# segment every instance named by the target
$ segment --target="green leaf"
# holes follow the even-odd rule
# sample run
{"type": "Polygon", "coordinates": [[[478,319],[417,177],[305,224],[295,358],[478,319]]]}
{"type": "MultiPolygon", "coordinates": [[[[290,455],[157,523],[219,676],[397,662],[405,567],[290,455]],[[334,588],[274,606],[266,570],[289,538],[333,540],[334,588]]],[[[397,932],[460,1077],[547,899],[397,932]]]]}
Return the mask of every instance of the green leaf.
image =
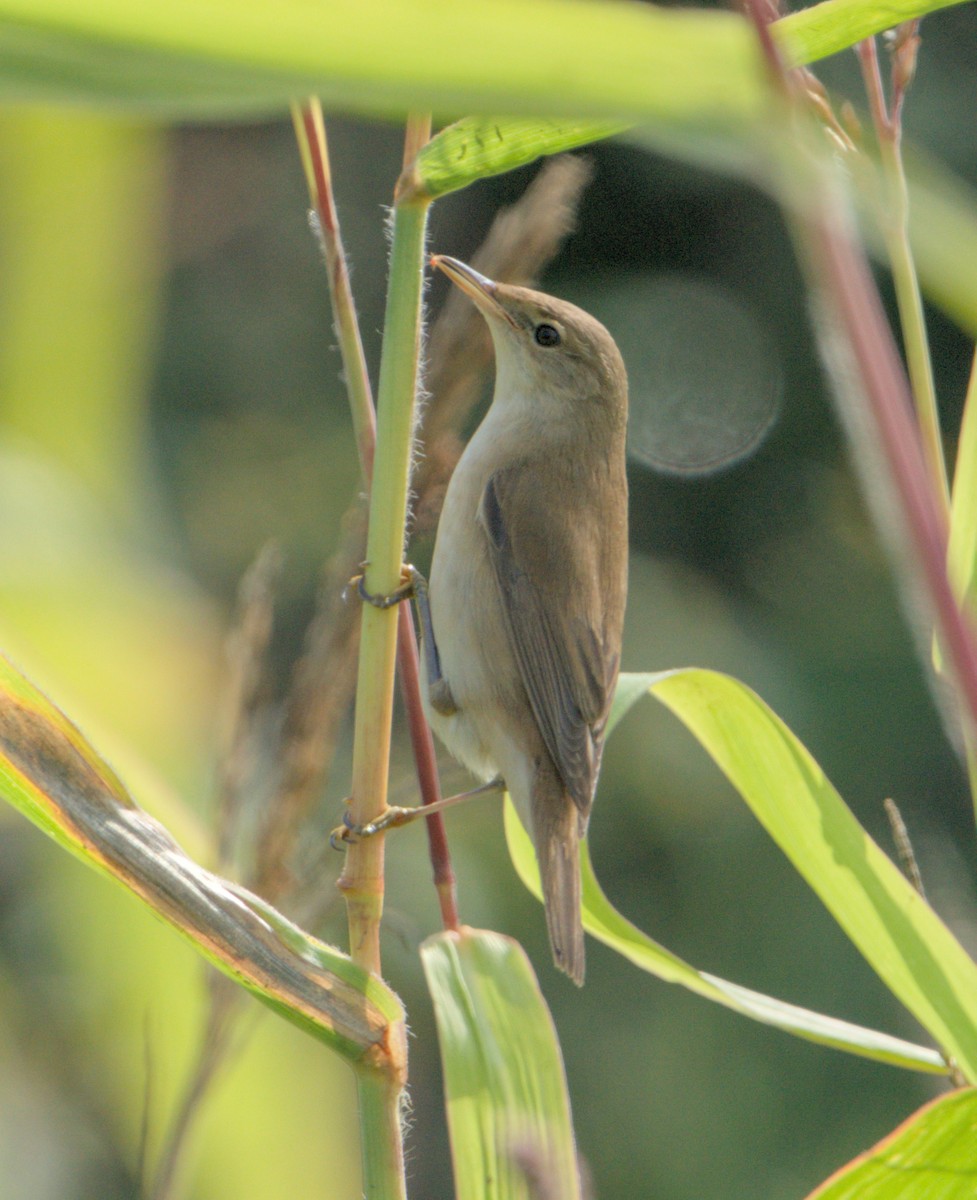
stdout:
{"type": "Polygon", "coordinates": [[[869,1151],[838,1172],[810,1195],[807,1200],[971,1200],[977,1193],[977,1159],[974,1152],[974,1130],[977,1125],[977,1091],[965,1089],[940,1097],[925,1106],[869,1151]]]}
{"type": "Polygon", "coordinates": [[[612,135],[628,128],[627,124],[616,122],[567,121],[502,117],[467,117],[440,131],[421,151],[415,163],[416,187],[419,192],[433,199],[461,188],[476,180],[511,170],[545,155],[557,154],[612,135]]]}
{"type": "Polygon", "coordinates": [[[647,677],[651,693],[680,718],[731,781],[757,817],[891,991],[910,1010],[970,1080],[977,1077],[977,966],[938,916],[860,826],[812,757],[781,720],[746,685],[714,671],[687,669],[647,677]]]}
{"type": "MultiPolygon", "coordinates": [[[[893,1065],[929,1072],[946,1073],[946,1064],[937,1052],[876,1031],[808,1010],[751,990],[694,968],[642,932],[612,907],[595,878],[587,842],[582,843],[583,921],[587,931],[642,969],[667,982],[678,984],[697,994],[752,1019],[817,1043],[893,1065]]],[[[519,875],[531,892],[541,899],[539,875],[532,843],[508,798],[505,807],[505,827],[510,853],[519,875]]],[[[647,694],[648,688],[643,676],[621,676],[625,693],[634,680],[642,680],[638,694],[647,694]]]]}
{"type": "MultiPolygon", "coordinates": [[[[300,0],[168,0],[167,4],[132,3],[128,0],[0,0],[0,99],[101,103],[186,119],[283,111],[294,95],[320,94],[326,106],[390,116],[425,107],[447,114],[488,112],[566,116],[569,96],[574,118],[695,125],[720,130],[740,128],[762,112],[765,82],[753,34],[742,17],[728,12],[667,9],[608,0],[536,0],[529,6],[514,0],[400,0],[333,0],[323,5],[300,0]]],[[[774,27],[791,62],[806,62],[838,52],[862,37],[947,5],[947,0],[828,0],[783,19],[774,27]]]]}
{"type": "MultiPolygon", "coordinates": [[[[894,994],[911,1010],[969,1079],[977,1067],[977,1034],[973,999],[977,994],[977,968],[946,926],[861,828],[804,747],[756,695],[738,681],[714,672],[691,669],[653,674],[621,674],[609,726],[611,730],[641,696],[650,692],[680,717],[707,750],[894,994]]],[[[636,929],[610,905],[597,883],[586,846],[582,858],[584,928],[644,969],[758,1020],[805,1038],[896,1065],[931,1071],[947,1070],[940,1054],[889,1036],[784,1003],[696,970],[636,929]]],[[[506,804],[506,831],[513,862],[528,888],[541,896],[533,846],[510,803],[506,804]]]]}
{"type": "Polygon", "coordinates": [[[183,935],[212,962],[272,1009],[310,1032],[361,1069],[383,1076],[396,1076],[403,1064],[397,1029],[404,1018],[399,1000],[383,983],[360,969],[345,955],[302,931],[260,898],[209,872],[187,857],[162,826],[135,805],[120,780],[66,717],[0,656],[0,794],[63,846],[87,863],[122,884],[183,935]]]}
{"type": "Polygon", "coordinates": [[[580,1196],[575,1147],[562,1059],[553,1024],[527,957],[517,943],[496,933],[466,929],[461,932],[437,934],[422,945],[421,954],[435,1012],[444,1073],[457,1200],[536,1200],[543,1195],[575,1200],[580,1196]]]}

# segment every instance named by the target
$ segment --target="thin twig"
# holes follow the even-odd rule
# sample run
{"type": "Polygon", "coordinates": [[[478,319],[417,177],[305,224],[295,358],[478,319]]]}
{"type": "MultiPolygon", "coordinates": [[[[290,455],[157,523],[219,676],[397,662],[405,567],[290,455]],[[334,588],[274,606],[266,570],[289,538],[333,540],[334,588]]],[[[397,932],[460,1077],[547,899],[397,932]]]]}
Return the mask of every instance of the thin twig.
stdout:
{"type": "Polygon", "coordinates": [[[327,271],[333,315],[336,326],[358,452],[365,478],[370,479],[376,436],[375,408],[349,277],[333,190],[323,115],[318,99],[310,98],[301,108],[293,104],[292,115],[311,200],[318,222],[318,229],[327,271]]]}
{"type": "Polygon", "coordinates": [[[915,53],[919,41],[914,29],[899,42],[893,58],[893,79],[891,112],[886,103],[874,37],[858,43],[857,50],[878,144],[886,197],[880,218],[894,281],[914,402],[928,468],[933,479],[935,494],[945,517],[949,511],[949,487],[923,303],[909,237],[909,193],[902,155],[902,131],[901,116],[905,94],[915,68],[915,53]]]}

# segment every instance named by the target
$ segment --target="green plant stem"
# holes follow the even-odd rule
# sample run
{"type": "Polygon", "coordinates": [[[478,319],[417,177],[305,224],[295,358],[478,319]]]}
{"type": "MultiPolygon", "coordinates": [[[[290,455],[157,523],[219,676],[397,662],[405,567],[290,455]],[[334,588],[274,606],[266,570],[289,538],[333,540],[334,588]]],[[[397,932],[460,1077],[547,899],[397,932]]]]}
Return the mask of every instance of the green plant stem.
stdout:
{"type": "Polygon", "coordinates": [[[362,1139],[363,1193],[366,1200],[406,1200],[406,1192],[403,1155],[401,1106],[403,1089],[373,1075],[364,1073],[358,1076],[359,1111],[362,1139]]]}
{"type": "Polygon", "coordinates": [[[909,195],[901,148],[901,121],[887,112],[874,37],[859,44],[858,53],[877,136],[886,194],[881,222],[895,288],[910,382],[927,465],[934,482],[934,490],[945,517],[949,515],[950,495],[923,303],[909,237],[909,195]]]}
{"type": "MultiPolygon", "coordinates": [[[[428,204],[414,202],[395,205],[391,264],[378,395],[377,438],[371,494],[365,587],[372,593],[389,594],[400,584],[419,352],[424,241],[428,204]]],[[[352,821],[367,824],[382,813],[386,805],[398,618],[398,608],[380,609],[364,603],[356,699],[352,793],[349,806],[352,821]]],[[[400,1111],[401,1089],[361,1072],[358,1076],[365,1194],[373,1200],[405,1197],[405,1189],[400,1111]]],[[[383,903],[384,835],[350,844],[340,884],[347,906],[351,956],[358,965],[380,974],[379,932],[383,903]]]]}
{"type": "MultiPolygon", "coordinates": [[[[367,487],[371,481],[376,439],[376,423],[373,397],[353,301],[332,186],[325,126],[319,100],[311,98],[301,107],[293,105],[292,114],[313,205],[319,216],[322,244],[361,465],[367,487]]],[[[441,795],[432,735],[423,713],[417,640],[409,610],[403,609],[398,624],[397,662],[423,804],[436,803],[441,795]]],[[[426,820],[433,874],[445,928],[453,929],[459,926],[455,881],[442,814],[436,813],[426,820]]],[[[422,115],[410,117],[405,135],[404,158],[405,173],[412,168],[418,153],[430,135],[430,116],[422,115]]]]}
{"type": "MultiPolygon", "coordinates": [[[[408,203],[395,206],[391,266],[378,397],[378,434],[371,491],[365,586],[370,593],[391,594],[400,584],[420,333],[423,247],[428,204],[408,203]]],[[[368,824],[382,813],[386,804],[398,613],[396,608],[383,609],[364,604],[355,716],[351,818],[357,824],[368,824]]],[[[378,836],[350,845],[340,885],[347,900],[351,954],[355,962],[369,970],[379,972],[378,930],[383,898],[384,837],[378,836]]]]}

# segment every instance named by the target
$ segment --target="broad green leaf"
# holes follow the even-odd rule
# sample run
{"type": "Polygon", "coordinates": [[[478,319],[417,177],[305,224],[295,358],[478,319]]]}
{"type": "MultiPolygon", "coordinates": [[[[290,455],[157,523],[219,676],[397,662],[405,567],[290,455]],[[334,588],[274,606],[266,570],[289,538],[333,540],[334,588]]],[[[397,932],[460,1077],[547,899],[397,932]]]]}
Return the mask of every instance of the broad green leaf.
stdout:
{"type": "Polygon", "coordinates": [[[628,125],[617,122],[548,120],[544,118],[484,117],[467,117],[441,130],[421,151],[415,163],[417,191],[433,199],[463,187],[476,180],[508,171],[532,161],[541,156],[557,154],[612,135],[626,129],[628,125]]]}
{"type": "Polygon", "coordinates": [[[971,1200],[977,1193],[977,1155],[975,1151],[974,1131],[977,1126],[977,1090],[965,1089],[940,1097],[926,1105],[874,1147],[835,1174],[809,1196],[807,1200],[971,1200]]]}
{"type": "Polygon", "coordinates": [[[515,941],[495,933],[467,929],[435,935],[422,945],[421,954],[434,1007],[443,1066],[457,1200],[536,1200],[543,1195],[575,1200],[580,1196],[575,1149],[562,1057],[551,1018],[526,955],[515,941]],[[546,1183],[544,1190],[533,1177],[546,1183]]]}
{"type": "MultiPolygon", "coordinates": [[[[724,129],[740,127],[761,112],[765,84],[752,32],[742,18],[729,12],[661,8],[609,0],[535,0],[530,6],[511,0],[339,0],[250,0],[168,0],[167,4],[132,3],[128,0],[0,0],[0,99],[118,105],[184,119],[283,111],[293,96],[318,93],[328,107],[392,116],[424,107],[443,113],[492,112],[520,115],[567,115],[569,102],[575,119],[680,123],[724,129]]],[[[790,62],[811,61],[837,52],[870,34],[948,5],[945,0],[830,0],[782,19],[775,28],[790,62]]]]}
{"type": "MultiPolygon", "coordinates": [[[[583,922],[587,931],[636,965],[664,981],[679,984],[693,992],[752,1019],[814,1042],[889,1064],[927,1072],[946,1073],[946,1064],[937,1052],[876,1031],[777,1000],[694,968],[642,932],[612,907],[596,880],[586,840],[582,846],[583,922]]],[[[505,807],[505,827],[511,857],[525,885],[541,899],[539,875],[532,843],[508,798],[505,807]]],[[[621,677],[625,692],[632,680],[641,680],[640,694],[647,694],[648,686],[641,676],[621,677]]]]}
{"type": "Polygon", "coordinates": [[[783,723],[749,688],[732,678],[707,670],[685,669],[647,677],[650,692],[681,719],[737,789],[757,817],[890,990],[915,1016],[969,1080],[977,1077],[977,966],[940,918],[860,826],[807,750],[783,723]]]}
{"type": "Polygon", "coordinates": [[[256,896],[206,870],[188,858],[163,827],[136,806],[119,779],[84,738],[75,726],[0,656],[0,794],[64,847],[86,862],[122,884],[183,935],[213,963],[273,1009],[311,1033],[360,1068],[383,1075],[397,1074],[403,1063],[398,1031],[403,1015],[399,1000],[379,981],[354,965],[348,957],[305,933],[256,896]]]}

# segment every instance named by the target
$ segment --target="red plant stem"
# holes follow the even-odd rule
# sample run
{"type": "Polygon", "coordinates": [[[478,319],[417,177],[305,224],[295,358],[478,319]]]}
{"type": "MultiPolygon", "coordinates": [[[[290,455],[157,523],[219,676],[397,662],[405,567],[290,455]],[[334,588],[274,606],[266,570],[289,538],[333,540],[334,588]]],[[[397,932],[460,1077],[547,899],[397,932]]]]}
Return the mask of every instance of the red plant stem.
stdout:
{"type": "Polygon", "coordinates": [[[864,83],[869,101],[873,122],[880,137],[887,137],[891,140],[898,136],[898,128],[890,117],[886,103],[879,65],[875,37],[870,37],[857,44],[855,48],[861,64],[864,83]]]}
{"type": "MultiPolygon", "coordinates": [[[[420,680],[417,641],[412,612],[409,606],[403,605],[399,614],[398,635],[398,667],[419,784],[423,803],[427,805],[439,799],[441,794],[436,755],[430,728],[424,716],[420,701],[420,680]]],[[[452,867],[442,813],[434,813],[426,819],[432,868],[441,911],[443,927],[447,930],[458,930],[460,922],[457,906],[456,878],[452,867]]]]}
{"type": "MultiPolygon", "coordinates": [[[[912,394],[865,257],[848,232],[847,220],[829,187],[814,174],[815,193],[802,213],[796,213],[809,271],[831,313],[840,336],[846,338],[860,382],[870,426],[889,477],[884,486],[896,504],[910,548],[931,605],[940,644],[948,660],[969,720],[969,733],[977,736],[977,632],[956,601],[946,572],[948,525],[926,466],[919,429],[914,419],[912,394]]],[[[743,0],[745,14],[755,27],[776,94],[790,105],[803,104],[769,32],[769,17],[760,0],[743,0]]],[[[884,109],[880,85],[876,102],[884,109]]]]}
{"type": "Polygon", "coordinates": [[[911,394],[871,274],[863,255],[828,212],[808,222],[812,269],[820,275],[823,293],[836,308],[839,327],[845,331],[859,373],[873,428],[884,456],[909,539],[934,612],[940,640],[968,710],[972,730],[977,734],[977,640],[974,628],[956,602],[947,575],[947,526],[934,494],[913,415],[911,394]]]}
{"type": "MultiPolygon", "coordinates": [[[[315,203],[322,230],[335,315],[338,323],[346,313],[355,326],[354,311],[345,256],[342,250],[320,109],[312,102],[302,105],[302,119],[315,181],[315,203]]],[[[399,614],[397,642],[398,668],[422,800],[424,806],[440,799],[441,795],[433,737],[423,711],[416,632],[410,610],[405,605],[399,614]]],[[[452,868],[443,816],[437,812],[426,819],[433,875],[445,929],[454,930],[459,926],[455,875],[452,868]]],[[[375,407],[363,359],[358,330],[354,330],[358,362],[343,362],[347,375],[354,370],[362,372],[363,393],[367,400],[358,438],[358,446],[364,478],[370,484],[376,437],[375,407]]],[[[414,156],[430,133],[430,118],[411,118],[405,141],[405,158],[414,156]]]]}
{"type": "Polygon", "coordinates": [[[368,485],[371,477],[376,438],[376,421],[375,408],[353,301],[345,253],[342,246],[327,154],[322,114],[318,104],[310,102],[302,106],[301,115],[311,162],[314,181],[314,200],[321,230],[334,317],[341,334],[340,339],[347,378],[351,380],[355,371],[358,386],[350,391],[358,451],[365,480],[368,485]],[[345,347],[356,346],[353,354],[347,354],[345,347]]]}

